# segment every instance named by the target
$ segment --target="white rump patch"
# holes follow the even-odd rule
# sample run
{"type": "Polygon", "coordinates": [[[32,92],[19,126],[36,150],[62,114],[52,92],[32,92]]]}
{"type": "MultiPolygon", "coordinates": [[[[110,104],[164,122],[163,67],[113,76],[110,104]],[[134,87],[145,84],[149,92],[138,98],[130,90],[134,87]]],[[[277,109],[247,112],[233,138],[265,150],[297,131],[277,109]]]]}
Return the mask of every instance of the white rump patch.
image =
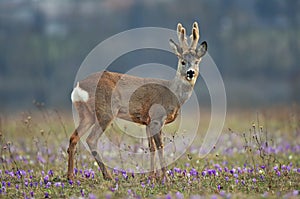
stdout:
{"type": "Polygon", "coordinates": [[[71,98],[72,102],[76,102],[80,101],[87,102],[89,98],[89,96],[88,92],[79,87],[79,82],[78,82],[76,87],[73,90],[71,94],[71,98]]]}

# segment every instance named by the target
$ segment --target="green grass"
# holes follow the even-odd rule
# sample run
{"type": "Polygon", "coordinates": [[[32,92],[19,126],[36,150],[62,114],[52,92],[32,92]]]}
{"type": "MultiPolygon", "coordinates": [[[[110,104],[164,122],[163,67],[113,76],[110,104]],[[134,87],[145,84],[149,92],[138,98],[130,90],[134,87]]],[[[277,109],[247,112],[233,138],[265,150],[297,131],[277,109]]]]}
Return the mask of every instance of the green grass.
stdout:
{"type": "MultiPolygon", "coordinates": [[[[42,109],[38,111],[23,113],[12,116],[2,116],[0,124],[0,143],[1,147],[0,156],[0,172],[1,191],[0,198],[68,198],[72,197],[93,198],[198,198],[202,197],[215,198],[276,198],[281,197],[294,198],[299,197],[300,183],[300,113],[297,107],[289,108],[272,109],[256,111],[251,110],[245,111],[237,110],[228,112],[224,129],[220,138],[214,149],[204,158],[198,158],[196,149],[200,147],[203,133],[207,128],[210,117],[208,113],[203,113],[200,121],[201,127],[194,142],[188,151],[179,160],[168,166],[167,180],[149,179],[148,173],[142,174],[118,171],[112,171],[115,181],[105,181],[95,162],[92,157],[82,144],[78,145],[75,165],[78,171],[74,182],[70,182],[66,178],[68,139],[74,127],[72,119],[69,114],[65,114],[55,111],[42,109]]],[[[168,130],[173,128],[168,126],[168,130]]],[[[119,134],[114,134],[115,138],[119,134]]]]}

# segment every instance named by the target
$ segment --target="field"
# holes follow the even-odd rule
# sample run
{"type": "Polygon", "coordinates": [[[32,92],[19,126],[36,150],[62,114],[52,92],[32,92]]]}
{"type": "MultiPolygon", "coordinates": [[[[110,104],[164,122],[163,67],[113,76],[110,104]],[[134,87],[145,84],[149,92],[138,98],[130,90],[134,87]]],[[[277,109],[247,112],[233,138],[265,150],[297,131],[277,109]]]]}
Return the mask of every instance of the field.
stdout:
{"type": "Polygon", "coordinates": [[[38,107],[37,110],[19,113],[12,116],[2,115],[0,119],[0,163],[0,198],[122,198],[204,198],[298,198],[300,189],[300,111],[298,106],[274,108],[263,110],[234,110],[228,111],[225,125],[222,134],[213,150],[205,158],[199,158],[197,154],[202,138],[200,133],[207,128],[209,113],[203,113],[200,132],[195,141],[185,154],[174,163],[168,166],[167,178],[162,180],[149,179],[147,173],[140,174],[123,170],[111,169],[115,181],[105,181],[97,165],[90,154],[81,143],[78,147],[76,155],[75,169],[76,177],[74,181],[68,181],[66,177],[67,165],[67,150],[69,137],[74,127],[73,121],[70,114],[38,107]]]}

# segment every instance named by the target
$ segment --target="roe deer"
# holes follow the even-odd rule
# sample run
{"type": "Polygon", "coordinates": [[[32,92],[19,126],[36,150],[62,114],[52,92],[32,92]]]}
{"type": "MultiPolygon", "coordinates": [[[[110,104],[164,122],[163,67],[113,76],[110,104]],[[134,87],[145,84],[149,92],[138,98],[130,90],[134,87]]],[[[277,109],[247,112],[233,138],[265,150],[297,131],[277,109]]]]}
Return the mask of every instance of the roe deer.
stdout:
{"type": "Polygon", "coordinates": [[[159,158],[162,172],[164,177],[166,168],[164,159],[163,148],[162,127],[166,124],[173,122],[176,118],[180,108],[191,95],[196,81],[199,74],[199,64],[207,49],[207,44],[205,41],[198,45],[199,35],[199,30],[197,22],[193,22],[191,41],[189,46],[186,36],[185,28],[179,23],[177,26],[177,32],[179,44],[176,44],[171,38],[169,42],[171,47],[178,59],[178,63],[176,75],[172,80],[168,80],[149,78],[141,78],[119,73],[105,71],[92,74],[82,81],[78,82],[71,95],[72,101],[79,115],[79,124],[71,136],[68,151],[69,156],[68,163],[68,171],[67,175],[68,179],[74,179],[74,156],[76,144],[85,133],[92,127],[86,141],[91,151],[103,174],[104,179],[108,180],[113,178],[110,174],[97,151],[97,141],[106,129],[116,117],[144,125],[146,125],[146,131],[149,147],[151,154],[150,159],[151,175],[155,175],[155,165],[154,163],[156,150],[158,150],[159,158]]]}

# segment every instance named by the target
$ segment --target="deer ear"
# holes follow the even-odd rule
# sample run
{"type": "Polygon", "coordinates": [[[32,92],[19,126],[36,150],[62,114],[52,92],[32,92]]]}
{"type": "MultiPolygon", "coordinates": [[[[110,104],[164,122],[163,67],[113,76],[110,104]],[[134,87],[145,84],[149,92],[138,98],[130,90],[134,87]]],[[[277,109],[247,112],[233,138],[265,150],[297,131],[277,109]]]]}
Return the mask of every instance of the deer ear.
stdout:
{"type": "Polygon", "coordinates": [[[182,53],[182,48],[171,39],[169,41],[170,46],[173,51],[175,55],[180,56],[182,53]]]}
{"type": "Polygon", "coordinates": [[[200,58],[204,56],[206,54],[207,50],[207,42],[205,41],[203,42],[202,42],[200,46],[196,49],[196,51],[198,58],[200,58]]]}

